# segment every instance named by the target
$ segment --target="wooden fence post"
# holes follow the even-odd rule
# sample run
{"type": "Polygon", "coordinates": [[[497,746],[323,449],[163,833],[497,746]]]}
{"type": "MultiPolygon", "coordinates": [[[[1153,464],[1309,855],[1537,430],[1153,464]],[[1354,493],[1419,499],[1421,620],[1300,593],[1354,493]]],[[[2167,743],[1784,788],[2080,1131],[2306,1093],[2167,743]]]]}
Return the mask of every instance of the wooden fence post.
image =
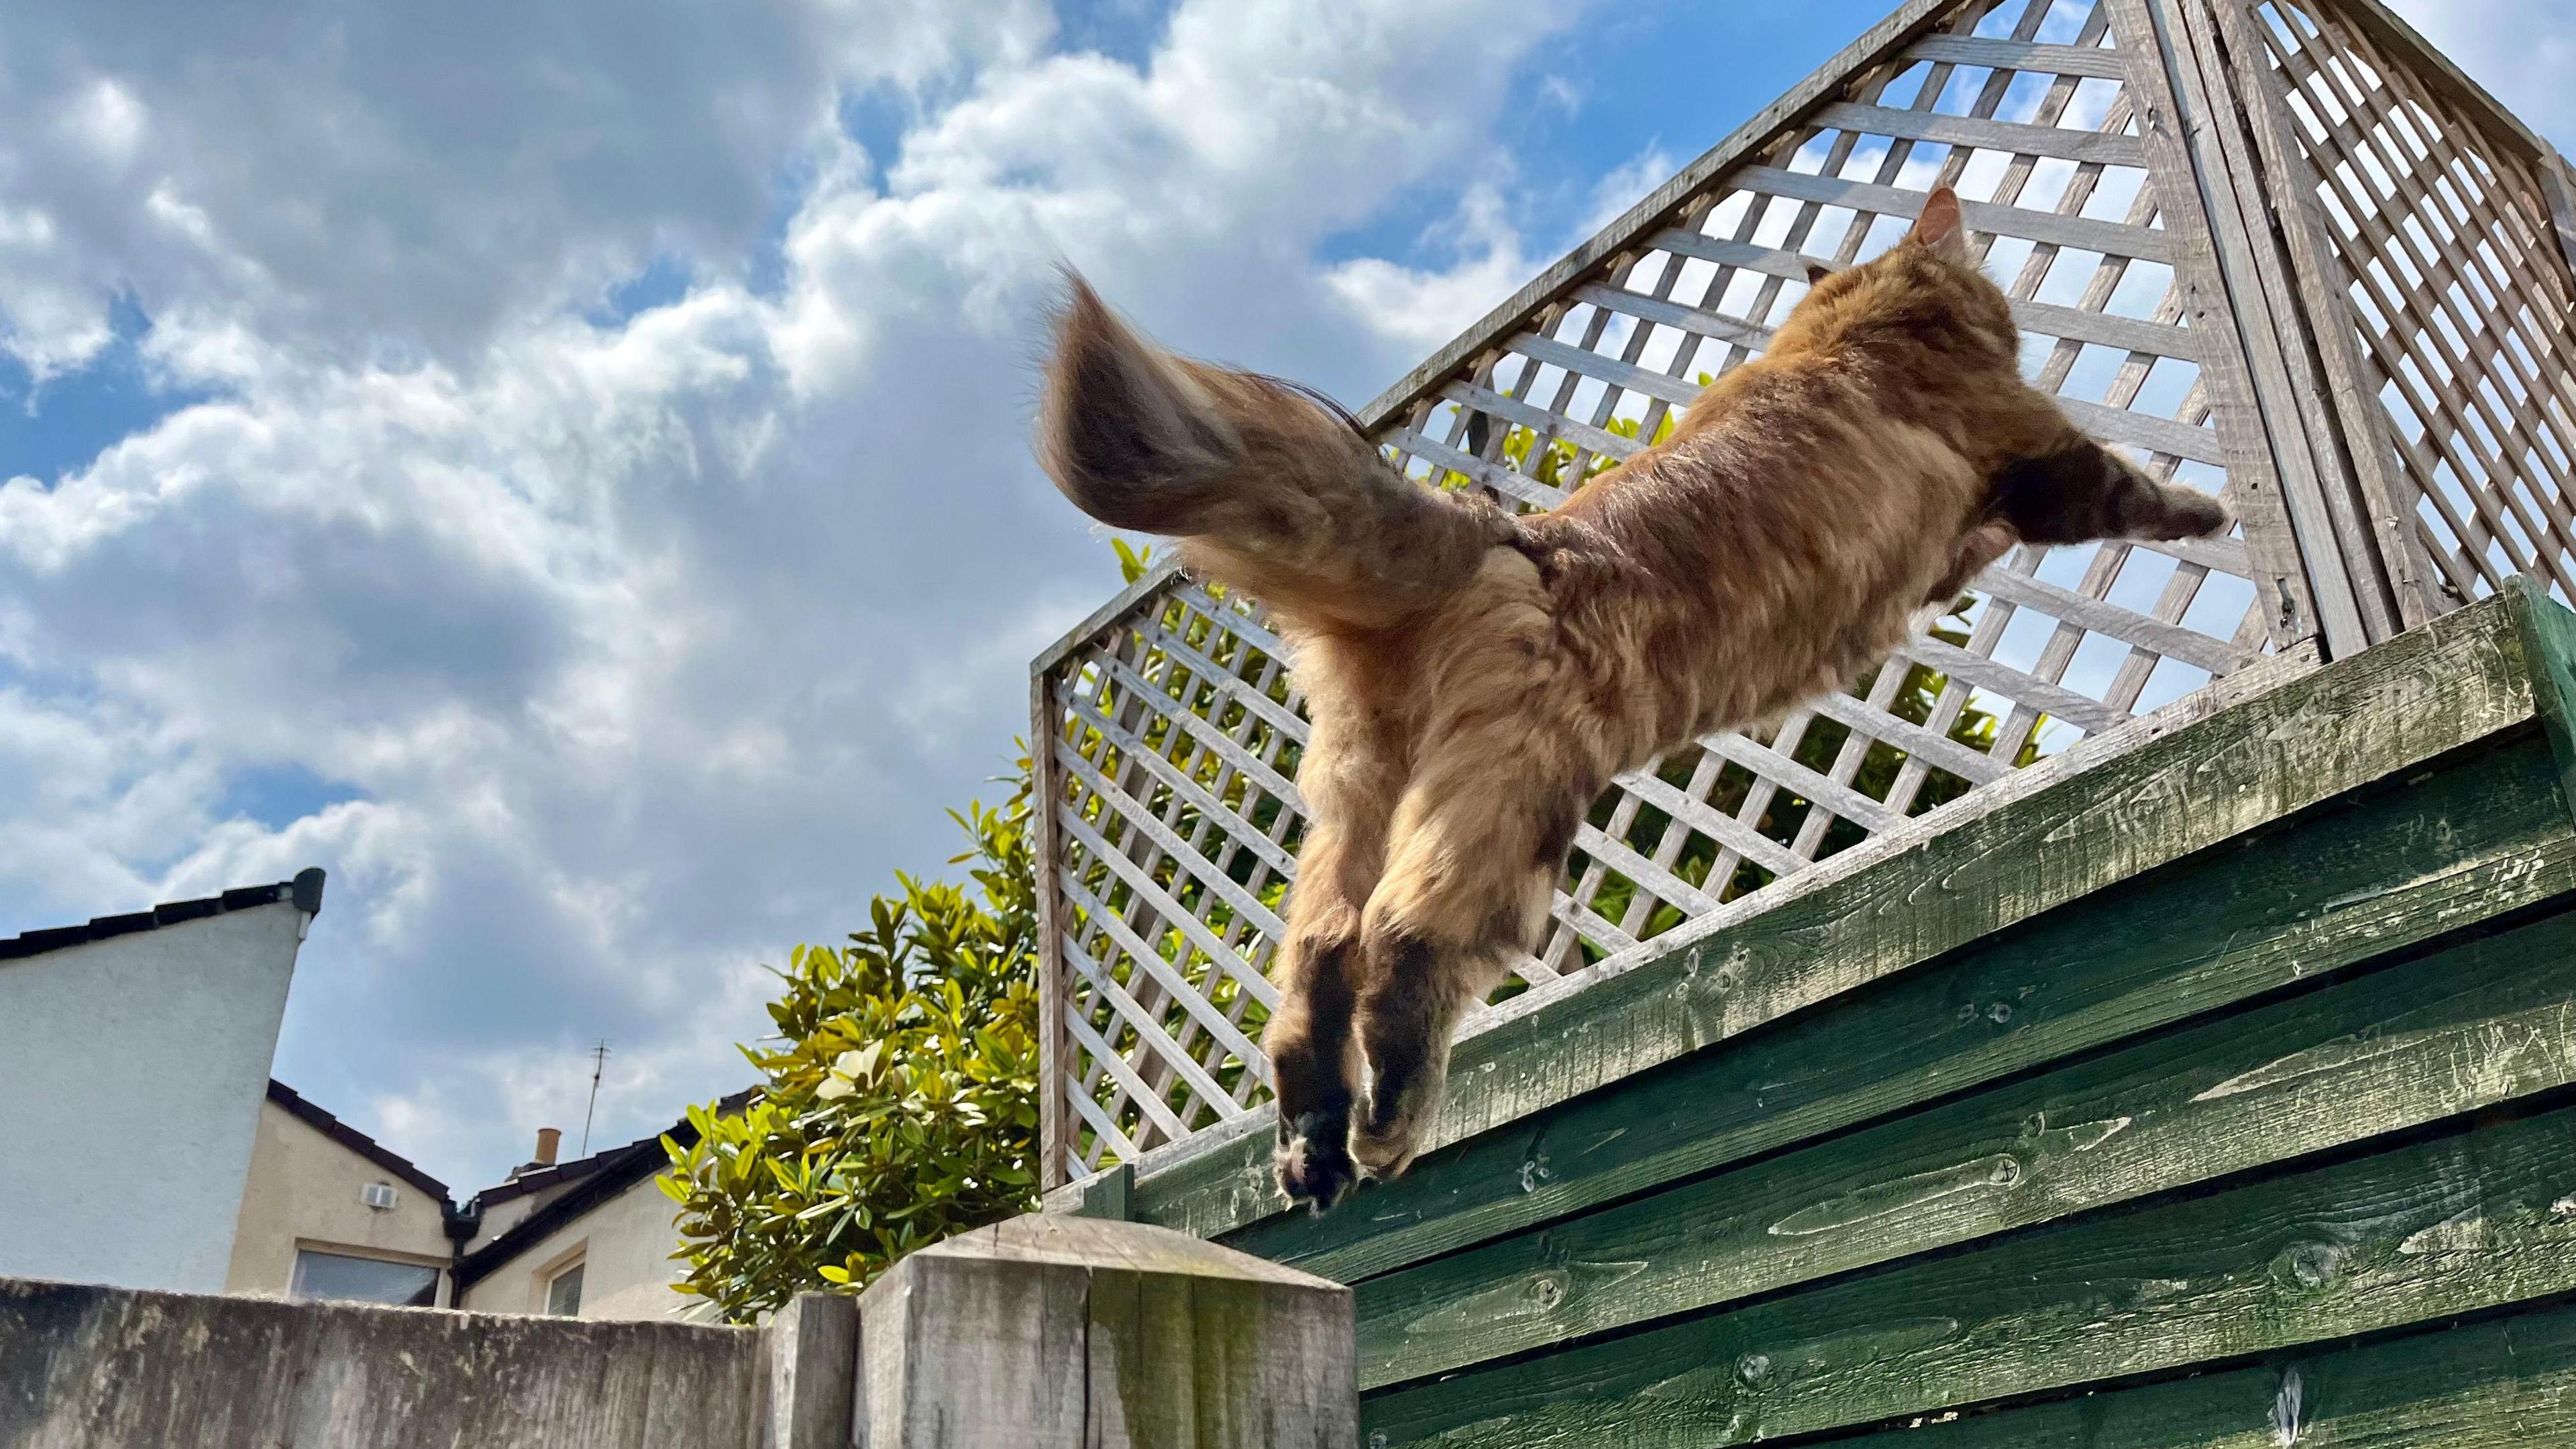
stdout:
{"type": "Polygon", "coordinates": [[[958,1449],[994,1445],[1140,1449],[1355,1449],[1358,1439],[1353,1303],[1347,1287],[1170,1230],[1096,1218],[1033,1214],[922,1249],[901,1261],[859,1299],[859,1442],[867,1449],[958,1449]]]}

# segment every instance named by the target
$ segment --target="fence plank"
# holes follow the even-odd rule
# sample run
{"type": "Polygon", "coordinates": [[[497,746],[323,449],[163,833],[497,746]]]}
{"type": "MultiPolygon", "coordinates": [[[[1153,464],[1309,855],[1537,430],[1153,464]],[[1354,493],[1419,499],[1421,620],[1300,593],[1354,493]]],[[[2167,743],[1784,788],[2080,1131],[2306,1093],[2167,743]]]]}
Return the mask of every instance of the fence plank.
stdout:
{"type": "Polygon", "coordinates": [[[2277,1449],[2283,1444],[2437,1446],[2441,1449],[2524,1449],[2538,1445],[2576,1443],[2576,1309],[2553,1308],[2303,1355],[2286,1364],[2223,1370],[2169,1383],[2102,1389],[2077,1397],[1837,1442],[1841,1449],[2277,1449]]]}
{"type": "Polygon", "coordinates": [[[1364,1422],[1396,1445],[1448,1431],[1450,1449],[1585,1438],[1615,1444],[1654,1436],[1719,1446],[1857,1424],[2435,1320],[2576,1289],[2576,1217],[2551,1211],[2576,1148],[2576,1110],[2562,1110],[2144,1209],[2034,1230],[2001,1249],[1965,1252],[1523,1363],[1468,1372],[1370,1401],[1364,1422]]]}
{"type": "MultiPolygon", "coordinates": [[[[1042,1189],[1065,1182],[1075,1134],[1065,1096],[1072,1088],[1071,1057],[1060,1022],[1067,1007],[1065,965],[1059,953],[1056,920],[1059,896],[1051,887],[1034,891],[1039,995],[1038,1037],[1040,1121],[1038,1153],[1042,1189]]],[[[1031,790],[1030,819],[1032,860],[1041,875],[1051,872],[1061,852],[1053,826],[1054,806],[1063,789],[1052,767],[1052,744],[1063,737],[1066,722],[1057,698],[1064,677],[1043,668],[1031,674],[1031,790]]]]}
{"type": "Polygon", "coordinates": [[[1419,1377],[1890,1261],[2391,1133],[2576,1082],[2576,919],[2564,916],[2221,1021],[1731,1172],[1505,1239],[1361,1285],[1358,1296],[1362,1387],[1419,1377]]]}
{"type": "Polygon", "coordinates": [[[759,1328],[767,1370],[766,1408],[759,1449],[852,1449],[858,1340],[857,1301],[846,1293],[800,1293],[759,1328]]]}
{"type": "Polygon", "coordinates": [[[2337,467],[2299,411],[2322,392],[2306,375],[2307,351],[2283,329],[2290,298],[2265,286],[2264,251],[2270,237],[2248,221],[2248,197],[2234,184],[2223,119],[2229,103],[2198,64],[2177,0],[2105,0],[2134,68],[2128,88],[2138,108],[2161,203],[2174,229],[2199,236],[2175,258],[2176,276],[2193,328],[2220,340],[2204,363],[2212,388],[2214,418],[2235,460],[2229,476],[2247,492],[2247,546],[2261,566],[2253,575],[2273,610],[2275,642],[2315,636],[2340,658],[2388,632],[2390,604],[2376,592],[2368,602],[2342,555],[2327,492],[2337,467]]]}

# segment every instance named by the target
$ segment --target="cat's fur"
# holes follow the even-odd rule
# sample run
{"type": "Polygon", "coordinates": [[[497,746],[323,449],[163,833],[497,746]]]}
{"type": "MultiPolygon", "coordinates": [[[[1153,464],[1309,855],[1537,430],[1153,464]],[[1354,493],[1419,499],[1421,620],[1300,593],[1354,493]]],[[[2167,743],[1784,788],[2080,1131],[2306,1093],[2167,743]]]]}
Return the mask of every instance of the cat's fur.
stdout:
{"type": "Polygon", "coordinates": [[[2018,336],[2005,295],[1972,264],[1955,195],[1934,193],[1906,239],[1878,260],[1818,278],[1761,355],[1708,386],[1667,439],[1598,478],[1553,513],[1524,517],[1406,482],[1346,420],[1277,382],[1171,356],[1138,339],[1076,278],[1041,401],[1040,456],[1067,497],[1102,523],[1178,537],[1189,568],[1266,603],[1295,647],[1294,672],[1313,716],[1298,783],[1311,812],[1276,974],[1283,998],[1263,1037],[1279,1100],[1278,1181],[1289,1197],[1329,1207],[1360,1173],[1389,1178],[1407,1168],[1441,1104],[1452,1030],[1540,931],[1574,831],[1611,778],[1700,733],[1758,723],[1847,682],[1888,655],[1926,604],[1943,604],[2015,543],[2196,536],[2226,529],[2229,515],[2208,495],[2157,481],[2085,436],[2017,371],[2018,336]]]}

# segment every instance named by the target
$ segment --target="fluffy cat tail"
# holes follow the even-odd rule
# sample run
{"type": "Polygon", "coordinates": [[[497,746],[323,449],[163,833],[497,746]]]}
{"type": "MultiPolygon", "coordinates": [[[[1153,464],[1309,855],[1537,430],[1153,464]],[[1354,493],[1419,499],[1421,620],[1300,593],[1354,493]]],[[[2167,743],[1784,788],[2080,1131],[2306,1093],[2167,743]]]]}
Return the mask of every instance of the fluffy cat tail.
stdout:
{"type": "Polygon", "coordinates": [[[1289,383],[1175,356],[1151,344],[1123,323],[1078,276],[1071,276],[1039,407],[1037,451],[1045,471],[1073,504],[1101,524],[1181,539],[1185,561],[1201,575],[1254,596],[1293,623],[1313,627],[1383,627],[1437,604],[1465,585],[1489,546],[1509,540],[1515,526],[1499,508],[1416,485],[1389,465],[1346,413],[1289,383]]]}

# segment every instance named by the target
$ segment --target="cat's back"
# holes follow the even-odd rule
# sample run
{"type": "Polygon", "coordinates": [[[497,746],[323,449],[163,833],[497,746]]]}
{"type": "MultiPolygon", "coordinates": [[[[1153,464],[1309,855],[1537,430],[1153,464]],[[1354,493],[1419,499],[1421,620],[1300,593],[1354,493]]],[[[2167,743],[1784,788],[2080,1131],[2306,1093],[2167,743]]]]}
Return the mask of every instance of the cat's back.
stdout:
{"type": "Polygon", "coordinates": [[[1947,440],[1886,403],[1886,381],[1865,355],[1839,348],[1768,356],[1746,363],[1706,387],[1665,439],[1602,475],[1551,515],[1569,529],[1605,536],[1630,546],[1689,526],[1787,547],[1806,533],[1919,529],[1927,503],[1943,523],[1976,484],[1947,440]]]}

